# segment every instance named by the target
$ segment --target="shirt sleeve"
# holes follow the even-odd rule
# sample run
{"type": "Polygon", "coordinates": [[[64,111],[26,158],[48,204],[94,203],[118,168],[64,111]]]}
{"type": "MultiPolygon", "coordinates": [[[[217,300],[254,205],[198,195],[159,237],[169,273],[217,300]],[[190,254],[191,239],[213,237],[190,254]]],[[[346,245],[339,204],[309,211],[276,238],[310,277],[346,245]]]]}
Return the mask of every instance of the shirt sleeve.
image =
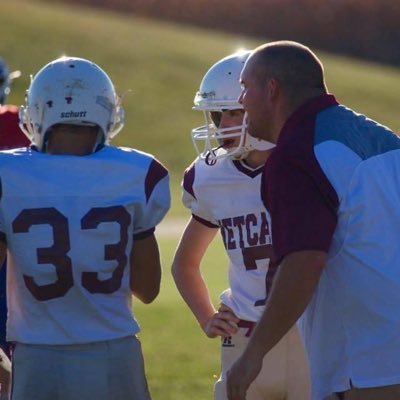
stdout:
{"type": "Polygon", "coordinates": [[[144,194],[145,200],[139,209],[136,210],[136,217],[134,233],[134,237],[137,239],[141,239],[154,232],[154,227],[160,223],[170,208],[170,191],[168,170],[157,160],[153,159],[150,164],[145,178],[144,187],[144,194]]]}
{"type": "Polygon", "coordinates": [[[200,190],[199,189],[199,193],[195,193],[196,176],[195,163],[187,168],[184,174],[182,184],[182,202],[185,207],[191,210],[193,218],[204,225],[211,228],[219,228],[219,226],[208,209],[206,201],[202,201],[200,190]]]}
{"type": "Polygon", "coordinates": [[[266,165],[262,179],[261,194],[264,202],[271,215],[272,225],[272,239],[276,260],[279,264],[285,256],[292,252],[306,250],[318,250],[328,252],[337,221],[337,208],[338,204],[337,195],[314,156],[306,155],[289,155],[279,151],[278,154],[272,154],[266,165]]]}

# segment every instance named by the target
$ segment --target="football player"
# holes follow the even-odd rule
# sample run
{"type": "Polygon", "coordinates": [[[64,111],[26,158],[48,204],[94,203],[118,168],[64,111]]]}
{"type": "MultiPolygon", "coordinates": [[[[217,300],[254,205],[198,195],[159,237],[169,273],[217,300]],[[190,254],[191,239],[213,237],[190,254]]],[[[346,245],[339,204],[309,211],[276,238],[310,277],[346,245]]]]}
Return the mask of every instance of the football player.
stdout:
{"type": "Polygon", "coordinates": [[[79,58],[63,57],[46,64],[33,78],[26,96],[26,104],[20,111],[20,125],[32,143],[32,147],[0,152],[2,200],[0,206],[0,253],[3,257],[8,249],[8,304],[7,339],[14,342],[12,399],[70,400],[83,399],[148,400],[150,396],[147,386],[140,343],[136,335],[140,329],[131,310],[132,293],[146,304],[151,302],[158,296],[161,275],[160,258],[154,230],[169,208],[170,202],[168,170],[151,155],[129,148],[120,148],[109,145],[109,140],[119,132],[123,125],[123,110],[110,77],[93,62],[79,58]]]}
{"type": "Polygon", "coordinates": [[[30,141],[19,128],[18,117],[19,107],[15,105],[6,104],[7,97],[10,92],[12,82],[21,75],[20,71],[16,71],[10,72],[8,67],[4,60],[0,57],[0,149],[5,149],[28,146],[30,145],[30,141]]]}
{"type": "MultiPolygon", "coordinates": [[[[192,213],[176,251],[172,267],[172,271],[177,287],[206,335],[211,338],[221,336],[221,375],[214,387],[214,400],[226,400],[226,372],[243,351],[264,308],[266,300],[276,269],[272,253],[270,218],[261,200],[260,191],[262,168],[272,149],[272,144],[252,138],[247,133],[243,107],[237,102],[241,92],[239,81],[240,73],[250,52],[239,52],[224,58],[212,66],[204,76],[194,100],[194,109],[202,111],[205,117],[205,125],[192,131],[192,139],[199,156],[185,172],[183,180],[183,203],[192,213]],[[229,260],[229,288],[222,292],[219,306],[215,307],[211,301],[206,283],[201,274],[201,261],[216,233],[220,232],[229,260]]],[[[303,346],[295,325],[265,359],[262,371],[247,393],[247,400],[275,399],[308,400],[310,395],[308,367],[303,346]]]]}
{"type": "MultiPolygon", "coordinates": [[[[29,146],[30,141],[24,134],[19,127],[18,118],[18,107],[10,104],[6,104],[7,96],[10,92],[11,84],[14,79],[20,76],[20,71],[16,71],[10,72],[8,67],[4,60],[0,57],[0,150],[12,148],[29,146]]],[[[1,389],[0,400],[8,399],[11,373],[10,375],[11,366],[10,362],[11,352],[11,344],[6,341],[6,327],[7,313],[6,290],[6,269],[4,265],[0,271],[0,379],[1,389]]]]}

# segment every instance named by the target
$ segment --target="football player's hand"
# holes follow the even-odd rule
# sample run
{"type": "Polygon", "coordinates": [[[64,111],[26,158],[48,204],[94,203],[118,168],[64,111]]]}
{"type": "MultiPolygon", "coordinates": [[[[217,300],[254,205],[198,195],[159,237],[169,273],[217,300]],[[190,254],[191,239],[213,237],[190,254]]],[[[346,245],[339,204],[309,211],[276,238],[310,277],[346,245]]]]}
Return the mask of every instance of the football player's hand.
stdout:
{"type": "Polygon", "coordinates": [[[251,358],[247,356],[245,352],[233,365],[227,373],[227,388],[226,386],[228,400],[246,400],[246,393],[249,387],[254,380],[260,372],[262,367],[263,358],[257,355],[251,358]]]}
{"type": "Polygon", "coordinates": [[[230,308],[223,304],[222,303],[217,312],[203,324],[202,323],[202,328],[208,337],[213,338],[217,336],[228,337],[237,332],[238,329],[237,324],[240,320],[232,311],[230,308]]]}

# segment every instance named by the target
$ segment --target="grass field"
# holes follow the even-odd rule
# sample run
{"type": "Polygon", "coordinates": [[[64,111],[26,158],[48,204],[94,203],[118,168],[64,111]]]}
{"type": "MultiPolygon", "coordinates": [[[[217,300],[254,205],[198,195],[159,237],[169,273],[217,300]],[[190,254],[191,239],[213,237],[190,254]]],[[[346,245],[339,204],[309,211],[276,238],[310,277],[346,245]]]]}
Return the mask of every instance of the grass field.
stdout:
{"type": "MultiPolygon", "coordinates": [[[[175,288],[169,269],[173,254],[173,250],[176,245],[176,238],[161,237],[160,248],[165,265],[162,287],[159,297],[153,305],[142,305],[139,301],[134,301],[134,309],[142,328],[141,338],[144,350],[149,384],[154,400],[188,400],[212,399],[213,384],[219,372],[219,344],[218,339],[213,340],[209,339],[203,334],[175,288]]],[[[210,292],[217,305],[219,289],[226,287],[226,263],[220,243],[216,241],[207,254],[203,271],[205,278],[208,279],[210,292]]]]}
{"type": "MultiPolygon", "coordinates": [[[[125,93],[126,128],[115,140],[115,144],[136,147],[155,154],[171,171],[173,195],[173,206],[170,215],[183,215],[179,200],[179,184],[182,172],[192,159],[194,154],[189,134],[190,130],[203,122],[201,113],[191,110],[193,98],[202,77],[212,63],[239,48],[252,48],[265,42],[268,38],[253,38],[188,27],[93,9],[72,7],[55,1],[43,3],[37,0],[15,0],[2,3],[2,11],[0,15],[0,53],[9,63],[12,68],[21,70],[23,75],[15,84],[9,100],[17,104],[22,104],[25,90],[29,83],[29,76],[50,60],[65,54],[92,59],[104,67],[114,81],[120,94],[125,93]]],[[[393,68],[331,55],[316,50],[325,64],[328,86],[343,103],[397,130],[400,126],[398,110],[400,87],[400,70],[393,68]]]]}
{"type": "MultiPolygon", "coordinates": [[[[24,0],[4,1],[0,15],[0,55],[5,58],[13,69],[20,69],[24,75],[15,82],[9,101],[21,105],[25,91],[29,83],[29,76],[49,61],[63,54],[72,55],[91,59],[104,67],[114,81],[120,94],[127,91],[124,100],[126,115],[126,128],[115,140],[115,144],[136,147],[155,154],[171,171],[173,205],[169,219],[186,215],[181,205],[179,184],[182,172],[195,156],[189,135],[190,129],[203,122],[201,114],[191,111],[193,97],[203,75],[211,64],[240,47],[251,48],[268,40],[267,38],[251,38],[182,26],[97,10],[24,0]]],[[[159,235],[161,252],[164,264],[164,274],[161,294],[154,304],[144,306],[135,300],[134,309],[142,328],[142,338],[150,386],[155,400],[211,399],[212,386],[219,367],[218,341],[205,338],[175,289],[169,270],[178,236],[172,233],[159,235]]],[[[399,110],[400,73],[397,69],[335,56],[317,51],[325,64],[328,86],[341,102],[397,130],[400,126],[399,110]]],[[[226,285],[226,261],[221,243],[216,242],[210,249],[204,262],[204,273],[210,284],[211,295],[217,303],[219,293],[226,285]]]]}

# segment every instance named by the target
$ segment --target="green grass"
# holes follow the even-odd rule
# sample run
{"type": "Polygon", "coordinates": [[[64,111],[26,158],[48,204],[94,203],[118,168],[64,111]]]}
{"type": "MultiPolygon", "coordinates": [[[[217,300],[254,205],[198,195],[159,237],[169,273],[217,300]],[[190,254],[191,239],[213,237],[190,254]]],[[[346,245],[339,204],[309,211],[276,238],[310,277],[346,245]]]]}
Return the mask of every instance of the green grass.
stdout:
{"type": "MultiPolygon", "coordinates": [[[[219,373],[219,339],[211,340],[205,336],[177,291],[170,273],[170,268],[177,239],[173,237],[169,238],[159,237],[160,249],[164,263],[164,271],[161,291],[159,296],[153,304],[143,305],[138,301],[134,301],[134,307],[135,313],[141,325],[142,331],[140,335],[143,347],[149,384],[154,400],[211,399],[214,382],[219,373]]],[[[217,305],[219,292],[227,286],[227,277],[226,258],[220,240],[214,240],[204,260],[203,274],[209,285],[210,294],[217,305]]]]}
{"type": "MultiPolygon", "coordinates": [[[[190,130],[202,122],[202,115],[191,110],[193,98],[202,77],[212,63],[241,47],[251,48],[263,43],[267,38],[253,38],[225,34],[109,12],[30,0],[3,1],[0,16],[0,55],[5,58],[13,69],[20,69],[24,75],[15,82],[9,101],[16,104],[22,104],[25,90],[29,84],[29,77],[50,60],[65,54],[91,59],[103,67],[114,81],[120,94],[128,91],[124,99],[126,114],[125,130],[115,140],[115,144],[135,147],[154,154],[171,170],[173,205],[170,216],[187,215],[180,203],[180,181],[183,170],[192,160],[195,154],[189,135],[190,130]]],[[[178,237],[159,237],[164,269],[162,289],[159,298],[152,304],[146,306],[135,300],[134,309],[142,328],[142,339],[151,391],[155,400],[212,399],[212,386],[219,371],[219,342],[205,337],[175,288],[169,270],[178,237]]],[[[391,127],[397,131],[400,127],[399,113],[400,73],[398,69],[318,52],[325,65],[328,87],[345,104],[391,127]]],[[[213,243],[204,262],[203,270],[210,287],[211,295],[217,305],[219,292],[226,287],[226,259],[220,240],[213,243]]]]}
{"type": "MultiPolygon", "coordinates": [[[[115,83],[119,93],[125,93],[126,126],[122,133],[116,137],[115,144],[136,147],[155,154],[171,171],[173,198],[172,215],[180,215],[184,212],[180,205],[179,184],[183,170],[191,161],[195,154],[189,135],[191,129],[202,123],[202,114],[191,110],[193,98],[202,77],[212,63],[241,47],[252,48],[265,42],[267,38],[252,38],[189,27],[105,11],[50,2],[45,3],[35,0],[14,0],[4,2],[0,16],[0,53],[9,63],[12,68],[21,70],[23,75],[15,84],[9,101],[18,104],[22,103],[25,90],[29,84],[29,75],[33,74],[47,62],[63,54],[78,56],[91,59],[103,67],[109,74],[115,83]]],[[[391,127],[397,131],[400,127],[398,112],[400,85],[400,69],[333,56],[316,50],[324,62],[329,89],[345,104],[391,127]]]]}
{"type": "Polygon", "coordinates": [[[9,63],[12,68],[21,70],[23,75],[14,85],[10,101],[20,105],[23,100],[24,91],[29,84],[29,75],[38,71],[45,63],[64,54],[92,59],[107,71],[121,94],[126,92],[123,103],[126,111],[126,125],[122,133],[114,139],[115,144],[136,147],[154,154],[170,169],[174,191],[174,202],[173,213],[181,213],[179,205],[179,184],[183,170],[191,161],[195,154],[189,134],[191,129],[203,122],[202,114],[191,110],[194,96],[203,75],[210,65],[226,54],[245,44],[250,47],[250,41],[236,37],[195,29],[183,28],[178,25],[163,23],[99,10],[23,0],[15,0],[4,3],[0,15],[0,53],[9,63]]]}

